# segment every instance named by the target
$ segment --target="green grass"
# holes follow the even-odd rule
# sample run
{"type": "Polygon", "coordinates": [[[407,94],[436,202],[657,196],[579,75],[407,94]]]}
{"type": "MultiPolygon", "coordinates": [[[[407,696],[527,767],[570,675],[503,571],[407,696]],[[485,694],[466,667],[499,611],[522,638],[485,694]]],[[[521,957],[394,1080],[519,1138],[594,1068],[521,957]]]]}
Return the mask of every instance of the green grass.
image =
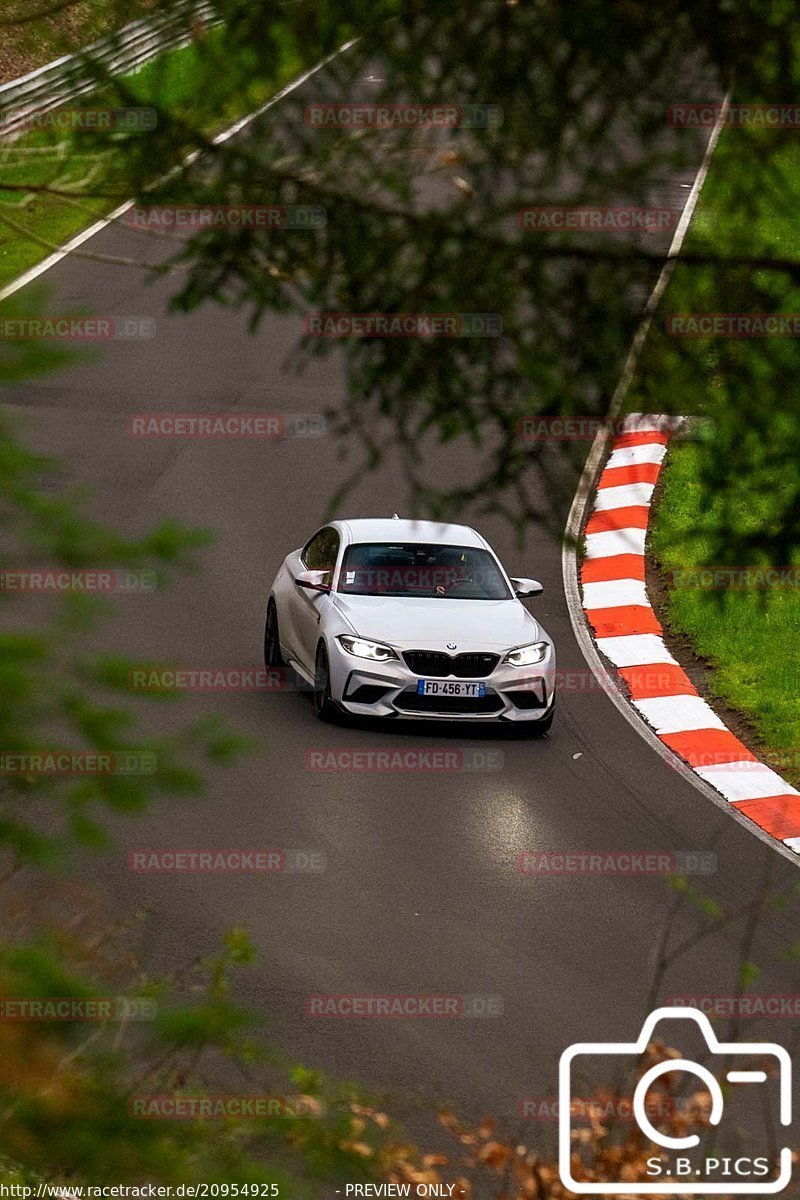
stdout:
{"type": "MultiPolygon", "coordinates": [[[[106,199],[68,199],[47,194],[21,193],[0,187],[0,287],[5,285],[71,237],[113,209],[127,194],[121,193],[118,201],[106,199]]],[[[122,145],[111,135],[107,150],[86,152],[73,137],[60,138],[39,130],[10,143],[0,142],[0,183],[46,185],[90,192],[93,180],[102,179],[107,192],[109,179],[113,183],[117,163],[122,178],[122,145]]],[[[201,47],[194,44],[163,54],[123,81],[136,93],[136,102],[146,107],[156,97],[160,106],[172,112],[194,111],[201,54],[208,54],[218,42],[222,32],[217,28],[206,33],[201,47]]],[[[245,97],[239,95],[236,101],[218,101],[201,121],[202,131],[208,135],[219,131],[246,112],[254,110],[297,73],[298,61],[288,49],[273,80],[255,78],[245,97]]]]}
{"type": "MultiPolygon", "coordinates": [[[[800,784],[800,588],[735,589],[676,586],[670,572],[694,567],[767,565],[800,567],[796,533],[800,434],[800,407],[796,400],[797,343],[794,339],[676,339],[666,336],[663,319],[672,312],[800,312],[800,290],[774,271],[720,272],[717,268],[680,266],[671,281],[650,335],[626,406],[629,411],[667,411],[706,415],[714,421],[717,433],[707,442],[675,444],[666,459],[660,501],[652,517],[647,549],[663,569],[670,591],[663,618],[668,629],[688,635],[697,653],[711,664],[710,692],[746,716],[763,744],[763,754],[791,783],[800,784]],[[779,561],[759,548],[759,531],[765,525],[776,538],[787,532],[779,561]],[[734,538],[745,546],[734,558],[730,545],[734,538]]],[[[731,130],[724,131],[716,150],[686,250],[797,257],[796,213],[800,207],[800,162],[795,143],[768,133],[731,130]]]]}
{"type": "MultiPolygon", "coordinates": [[[[716,513],[705,507],[707,496],[700,482],[697,448],[688,444],[669,454],[662,497],[653,519],[648,548],[660,564],[671,587],[666,615],[669,627],[690,636],[696,652],[715,666],[710,681],[711,693],[748,716],[767,749],[764,757],[794,783],[800,782],[800,591],[796,588],[759,590],[752,589],[711,591],[701,587],[681,585],[682,574],[670,574],[711,562],[714,539],[703,536],[703,528],[716,522],[716,513]]],[[[740,517],[744,523],[750,514],[743,507],[740,517]]],[[[800,580],[800,558],[796,559],[797,576],[800,580]]]]}

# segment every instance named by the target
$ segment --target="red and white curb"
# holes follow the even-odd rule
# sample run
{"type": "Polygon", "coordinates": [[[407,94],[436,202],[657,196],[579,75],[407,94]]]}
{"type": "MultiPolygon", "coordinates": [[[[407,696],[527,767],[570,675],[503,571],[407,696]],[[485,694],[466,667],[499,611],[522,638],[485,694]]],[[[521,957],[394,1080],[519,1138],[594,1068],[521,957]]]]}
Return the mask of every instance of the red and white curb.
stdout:
{"type": "Polygon", "coordinates": [[[756,757],[724,724],[698,692],[663,642],[662,630],[646,593],[644,549],[652,495],[671,437],[682,422],[681,418],[632,414],[623,421],[597,486],[594,504],[584,531],[586,552],[580,571],[583,610],[595,636],[597,649],[613,664],[629,689],[631,702],[664,744],[747,819],[800,855],[800,793],[756,757]]]}

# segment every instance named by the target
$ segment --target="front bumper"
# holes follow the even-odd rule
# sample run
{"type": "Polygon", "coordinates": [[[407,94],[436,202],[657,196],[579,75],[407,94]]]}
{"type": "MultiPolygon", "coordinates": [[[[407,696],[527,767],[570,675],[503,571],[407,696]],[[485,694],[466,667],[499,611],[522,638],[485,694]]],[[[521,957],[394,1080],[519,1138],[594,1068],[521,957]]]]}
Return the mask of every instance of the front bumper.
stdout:
{"type": "Polygon", "coordinates": [[[489,675],[457,680],[466,683],[484,683],[485,697],[422,697],[417,694],[417,685],[422,678],[444,678],[415,674],[402,659],[379,663],[359,658],[345,651],[337,640],[329,648],[332,696],[346,711],[355,715],[392,718],[443,720],[535,722],[546,717],[552,709],[555,692],[555,653],[552,647],[545,662],[521,669],[500,662],[489,675]]]}

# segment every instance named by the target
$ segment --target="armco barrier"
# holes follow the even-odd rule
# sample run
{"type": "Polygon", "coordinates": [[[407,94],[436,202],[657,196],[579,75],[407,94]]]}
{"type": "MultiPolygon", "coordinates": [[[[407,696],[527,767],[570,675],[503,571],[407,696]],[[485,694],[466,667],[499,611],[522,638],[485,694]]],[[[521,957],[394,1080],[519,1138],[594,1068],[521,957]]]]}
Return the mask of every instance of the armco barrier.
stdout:
{"type": "Polygon", "coordinates": [[[181,48],[192,40],[191,24],[198,21],[209,27],[222,23],[213,0],[180,0],[169,9],[131,22],[120,30],[96,41],[76,54],[62,57],[0,87],[0,114],[9,114],[1,123],[2,137],[12,137],[26,126],[29,112],[45,113],[98,89],[97,66],[112,74],[126,74],[144,65],[164,50],[181,48]]]}

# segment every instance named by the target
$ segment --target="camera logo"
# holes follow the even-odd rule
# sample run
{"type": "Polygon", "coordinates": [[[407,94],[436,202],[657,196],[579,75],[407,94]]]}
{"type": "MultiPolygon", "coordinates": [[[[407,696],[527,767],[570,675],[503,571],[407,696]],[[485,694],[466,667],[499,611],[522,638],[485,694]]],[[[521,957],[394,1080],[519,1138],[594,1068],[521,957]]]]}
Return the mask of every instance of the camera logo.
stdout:
{"type": "Polygon", "coordinates": [[[701,1137],[696,1133],[674,1136],[663,1133],[651,1123],[647,1102],[648,1090],[667,1073],[689,1073],[710,1093],[709,1124],[714,1130],[720,1125],[725,1110],[750,1093],[752,1085],[768,1086],[768,1078],[778,1079],[778,1121],[783,1127],[791,1124],[791,1060],[787,1051],[777,1044],[762,1042],[720,1043],[705,1013],[684,1008],[661,1007],[648,1016],[636,1043],[576,1043],[564,1050],[559,1063],[559,1167],[562,1183],[577,1195],[698,1195],[731,1194],[761,1195],[778,1193],[789,1185],[792,1171],[792,1152],[787,1146],[780,1149],[780,1174],[774,1179],[770,1157],[708,1157],[701,1148],[701,1137]],[[641,1131],[661,1152],[647,1159],[647,1171],[653,1182],[580,1180],[573,1177],[574,1151],[572,1116],[575,1111],[572,1083],[588,1068],[581,1066],[581,1058],[613,1055],[615,1072],[625,1067],[625,1057],[632,1072],[649,1049],[657,1023],[664,1021],[674,1025],[670,1033],[690,1032],[690,1026],[697,1026],[711,1056],[720,1056],[721,1077],[726,1080],[725,1093],[710,1068],[687,1058],[670,1058],[649,1067],[638,1080],[633,1097],[633,1118],[641,1131]],[[755,1058],[759,1064],[769,1063],[771,1070],[755,1069],[745,1061],[755,1058]]]}

